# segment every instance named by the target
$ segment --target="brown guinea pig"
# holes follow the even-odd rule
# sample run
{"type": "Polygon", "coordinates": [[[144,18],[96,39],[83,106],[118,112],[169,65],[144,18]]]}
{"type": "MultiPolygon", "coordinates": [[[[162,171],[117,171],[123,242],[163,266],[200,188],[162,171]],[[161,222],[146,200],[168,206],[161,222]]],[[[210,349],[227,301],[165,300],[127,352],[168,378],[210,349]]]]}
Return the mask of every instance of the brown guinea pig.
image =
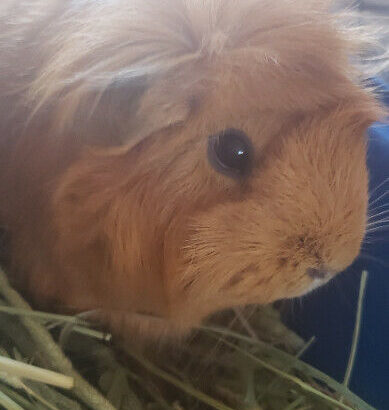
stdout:
{"type": "Polygon", "coordinates": [[[64,311],[100,310],[113,331],[122,333],[137,326],[142,335],[183,334],[211,313],[233,306],[260,303],[301,295],[324,283],[351,264],[358,255],[365,230],[368,204],[365,129],[382,114],[379,106],[350,61],[359,51],[359,36],[338,26],[337,17],[328,11],[325,2],[317,0],[82,0],[2,0],[0,8],[0,223],[10,234],[10,277],[37,306],[64,311]]]}

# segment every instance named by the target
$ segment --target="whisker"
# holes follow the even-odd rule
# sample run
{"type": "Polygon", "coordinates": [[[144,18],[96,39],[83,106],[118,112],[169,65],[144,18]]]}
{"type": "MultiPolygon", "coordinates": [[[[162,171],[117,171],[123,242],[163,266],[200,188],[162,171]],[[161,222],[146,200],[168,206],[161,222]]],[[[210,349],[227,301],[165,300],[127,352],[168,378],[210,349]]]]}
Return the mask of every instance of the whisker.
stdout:
{"type": "Polygon", "coordinates": [[[377,227],[372,229],[368,229],[366,232],[370,234],[371,233],[379,231],[383,231],[387,230],[388,227],[389,229],[389,225],[387,225],[385,226],[377,227]]]}
{"type": "Polygon", "coordinates": [[[360,252],[359,258],[371,260],[376,262],[382,265],[383,267],[388,268],[389,268],[389,264],[385,262],[379,258],[373,257],[375,256],[368,255],[362,252],[361,254],[360,252]]]}
{"type": "Polygon", "coordinates": [[[372,212],[378,210],[378,209],[387,208],[385,207],[389,208],[389,203],[385,203],[385,204],[374,207],[368,210],[368,212],[372,212]]]}
{"type": "Polygon", "coordinates": [[[372,197],[374,193],[376,193],[378,189],[382,187],[385,183],[389,181],[389,177],[386,178],[370,192],[369,195],[370,199],[372,197]]]}
{"type": "Polygon", "coordinates": [[[363,243],[368,244],[368,243],[371,244],[379,242],[389,242],[389,238],[385,235],[386,236],[377,236],[377,234],[371,235],[370,233],[366,232],[365,237],[363,243]]]}
{"type": "Polygon", "coordinates": [[[388,229],[389,228],[389,224],[385,224],[387,225],[377,226],[372,226],[370,230],[370,228],[365,232],[370,233],[375,232],[380,230],[384,231],[388,229]]]}
{"type": "Polygon", "coordinates": [[[387,236],[382,237],[378,237],[374,235],[375,236],[367,235],[369,236],[365,239],[368,239],[368,241],[364,241],[365,244],[370,245],[374,244],[378,242],[389,242],[389,238],[388,240],[387,236]]]}
{"type": "MultiPolygon", "coordinates": [[[[341,299],[343,304],[345,304],[348,308],[352,309],[353,303],[352,299],[350,295],[345,289],[343,283],[335,278],[334,280],[330,282],[333,290],[334,295],[338,294],[341,299]]],[[[350,270],[350,271],[353,275],[357,275],[359,273],[354,266],[350,270]]]]}
{"type": "Polygon", "coordinates": [[[362,249],[363,249],[365,245],[372,245],[378,242],[388,242],[388,239],[385,238],[375,237],[374,236],[372,237],[368,235],[364,238],[361,248],[362,249]]]}
{"type": "Polygon", "coordinates": [[[389,223],[389,219],[387,216],[381,219],[375,220],[377,221],[372,221],[366,224],[366,227],[374,226],[382,224],[383,225],[387,224],[388,221],[389,223]]]}
{"type": "Polygon", "coordinates": [[[381,212],[380,212],[377,214],[369,216],[368,220],[375,218],[379,216],[381,216],[389,214],[389,209],[381,212]]]}
{"type": "Polygon", "coordinates": [[[373,201],[369,204],[370,206],[376,203],[384,198],[385,196],[389,194],[389,191],[386,191],[373,201]]]}
{"type": "Polygon", "coordinates": [[[367,224],[367,227],[374,226],[378,225],[383,224],[384,227],[385,225],[385,223],[389,222],[389,218],[385,218],[387,219],[382,219],[373,221],[367,224]]]}
{"type": "Polygon", "coordinates": [[[369,232],[370,228],[374,228],[373,229],[381,227],[384,228],[384,227],[388,227],[389,225],[388,221],[384,222],[386,223],[379,222],[377,223],[373,223],[367,226],[366,232],[369,232]]]}

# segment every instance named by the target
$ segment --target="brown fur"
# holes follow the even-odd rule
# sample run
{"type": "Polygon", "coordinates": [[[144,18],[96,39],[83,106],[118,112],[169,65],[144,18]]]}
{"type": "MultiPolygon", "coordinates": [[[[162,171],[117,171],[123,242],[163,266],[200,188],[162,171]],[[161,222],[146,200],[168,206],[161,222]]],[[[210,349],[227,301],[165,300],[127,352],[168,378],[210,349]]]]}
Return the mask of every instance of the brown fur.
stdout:
{"type": "Polygon", "coordinates": [[[365,129],[382,114],[371,93],[360,84],[356,70],[348,61],[357,50],[358,38],[339,29],[322,1],[212,0],[206,2],[191,0],[123,0],[95,2],[33,1],[32,6],[23,8],[23,1],[3,0],[0,18],[0,50],[2,54],[0,85],[0,190],[0,215],[2,224],[11,232],[12,277],[38,305],[64,310],[102,309],[112,328],[119,333],[138,325],[142,334],[154,336],[172,332],[184,333],[211,313],[235,305],[268,302],[305,293],[317,284],[305,274],[306,269],[326,264],[335,274],[349,266],[358,254],[365,230],[367,207],[367,173],[365,163],[365,129]],[[255,165],[252,175],[242,183],[216,173],[207,161],[207,136],[230,127],[241,129],[251,138],[255,148],[255,165]],[[134,312],[158,315],[164,320],[147,318],[134,312]]]}

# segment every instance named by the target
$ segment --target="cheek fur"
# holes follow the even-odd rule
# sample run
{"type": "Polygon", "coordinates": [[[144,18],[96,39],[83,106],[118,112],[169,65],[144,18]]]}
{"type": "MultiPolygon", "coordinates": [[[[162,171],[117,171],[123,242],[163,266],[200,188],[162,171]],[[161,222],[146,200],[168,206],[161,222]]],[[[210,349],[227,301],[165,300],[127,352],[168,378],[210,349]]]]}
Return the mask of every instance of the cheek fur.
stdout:
{"type": "MultiPolygon", "coordinates": [[[[337,271],[346,268],[358,254],[366,223],[367,191],[367,174],[365,164],[365,148],[363,140],[345,134],[342,138],[328,125],[342,123],[341,118],[332,118],[326,122],[318,121],[286,137],[267,152],[266,159],[252,176],[245,190],[215,174],[204,161],[202,149],[192,147],[188,153],[184,148],[177,157],[171,155],[178,145],[159,147],[158,139],[142,151],[88,154],[73,164],[59,180],[52,203],[53,226],[52,231],[53,253],[49,256],[60,264],[60,278],[54,278],[48,269],[40,269],[33,281],[37,294],[78,310],[100,307],[111,313],[112,323],[119,321],[118,316],[131,311],[147,312],[166,317],[174,329],[188,329],[212,312],[232,306],[253,303],[267,303],[280,298],[296,296],[308,291],[315,285],[305,273],[306,269],[316,265],[318,256],[337,271]],[[158,153],[170,159],[160,160],[158,153]]],[[[137,320],[128,316],[125,321],[137,327],[137,320]]]]}
{"type": "Polygon", "coordinates": [[[195,216],[191,221],[191,228],[177,246],[181,246],[175,257],[175,263],[167,284],[167,290],[172,306],[183,315],[203,317],[212,312],[226,307],[251,303],[267,303],[277,299],[298,296],[328,281],[329,277],[322,281],[313,280],[306,273],[307,269],[324,265],[333,272],[340,272],[350,265],[358,255],[366,226],[367,192],[367,173],[365,163],[365,144],[360,135],[351,135],[349,130],[336,140],[331,123],[327,121],[299,135],[286,138],[282,145],[269,154],[267,163],[262,167],[260,175],[254,176],[251,181],[252,189],[246,191],[240,200],[218,204],[195,216]],[[316,140],[316,144],[308,143],[308,138],[316,140]]]}

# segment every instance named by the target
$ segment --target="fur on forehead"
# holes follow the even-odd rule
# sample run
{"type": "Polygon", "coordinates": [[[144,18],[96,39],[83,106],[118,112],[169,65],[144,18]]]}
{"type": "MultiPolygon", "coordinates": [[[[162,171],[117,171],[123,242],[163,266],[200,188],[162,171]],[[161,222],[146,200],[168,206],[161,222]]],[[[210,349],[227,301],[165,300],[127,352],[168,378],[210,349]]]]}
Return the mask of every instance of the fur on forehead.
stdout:
{"type": "Polygon", "coordinates": [[[132,0],[114,0],[94,1],[70,1],[70,7],[52,7],[53,23],[46,27],[41,39],[43,43],[41,65],[30,88],[29,96],[37,111],[45,105],[55,105],[60,100],[60,121],[55,122],[57,127],[71,124],[85,112],[89,116],[107,101],[113,102],[120,93],[121,108],[115,111],[126,130],[131,129],[138,140],[159,129],[185,120],[193,108],[199,104],[204,96],[229,84],[253,97],[260,96],[260,108],[267,109],[275,107],[287,110],[311,109],[347,94],[347,86],[355,76],[348,58],[359,50],[359,37],[352,31],[336,30],[337,18],[328,12],[330,0],[132,0]]]}

